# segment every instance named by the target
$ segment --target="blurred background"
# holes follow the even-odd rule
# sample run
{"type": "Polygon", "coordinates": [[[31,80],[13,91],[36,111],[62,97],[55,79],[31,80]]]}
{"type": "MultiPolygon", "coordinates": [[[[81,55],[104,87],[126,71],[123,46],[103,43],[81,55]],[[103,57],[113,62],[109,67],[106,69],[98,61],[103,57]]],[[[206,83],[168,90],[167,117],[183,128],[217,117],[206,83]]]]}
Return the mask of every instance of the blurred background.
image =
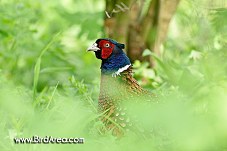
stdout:
{"type": "Polygon", "coordinates": [[[227,64],[226,60],[227,56],[227,0],[189,0],[85,0],[81,1],[77,0],[0,0],[0,141],[0,150],[4,151],[21,150],[129,150],[182,150],[186,151],[199,150],[227,150],[227,64]],[[142,106],[133,107],[133,112],[138,116],[142,125],[146,127],[157,129],[157,134],[151,138],[143,139],[131,131],[119,141],[110,134],[99,134],[99,127],[103,124],[96,120],[99,116],[96,110],[99,91],[100,73],[100,60],[96,59],[93,53],[87,53],[85,49],[100,37],[109,37],[126,44],[125,52],[127,53],[134,65],[135,77],[143,87],[158,94],[162,104],[156,104],[150,107],[142,106]],[[13,137],[32,137],[33,135],[63,137],[85,137],[85,145],[18,145],[13,142],[13,137]]]}

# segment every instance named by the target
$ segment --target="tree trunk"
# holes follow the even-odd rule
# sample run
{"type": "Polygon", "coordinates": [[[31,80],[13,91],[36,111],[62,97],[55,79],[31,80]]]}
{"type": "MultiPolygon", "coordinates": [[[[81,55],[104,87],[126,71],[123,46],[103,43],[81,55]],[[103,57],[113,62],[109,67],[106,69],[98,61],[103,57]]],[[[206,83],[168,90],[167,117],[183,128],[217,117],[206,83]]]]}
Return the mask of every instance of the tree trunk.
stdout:
{"type": "MultiPolygon", "coordinates": [[[[159,56],[161,55],[160,51],[160,47],[163,43],[167,34],[169,24],[174,13],[180,0],[151,0],[148,4],[144,3],[149,1],[145,0],[106,0],[105,31],[108,37],[112,38],[122,43],[126,43],[126,51],[128,55],[132,61],[138,60],[142,61],[148,59],[143,57],[142,56],[143,50],[148,49],[152,50],[155,54],[159,56]],[[146,5],[149,5],[148,9],[146,11],[146,5]]],[[[153,61],[150,59],[151,66],[155,65],[153,61]]]]}

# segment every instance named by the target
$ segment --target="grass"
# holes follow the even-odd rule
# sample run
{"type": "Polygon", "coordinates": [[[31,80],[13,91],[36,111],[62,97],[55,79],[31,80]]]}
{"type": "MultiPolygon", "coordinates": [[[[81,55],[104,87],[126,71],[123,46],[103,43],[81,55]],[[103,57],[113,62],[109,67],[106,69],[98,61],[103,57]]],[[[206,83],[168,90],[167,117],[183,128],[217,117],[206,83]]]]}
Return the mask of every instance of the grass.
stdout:
{"type": "Polygon", "coordinates": [[[60,34],[60,32],[56,34],[51,40],[42,50],[40,53],[40,54],[35,65],[34,70],[34,75],[33,90],[33,100],[35,101],[37,90],[37,86],[39,78],[40,70],[41,63],[42,57],[44,54],[49,48],[56,40],[56,39],[60,34]]]}
{"type": "Polygon", "coordinates": [[[44,6],[39,0],[35,2],[27,0],[18,1],[14,0],[1,0],[0,5],[0,104],[0,150],[6,151],[67,150],[144,150],[166,150],[203,151],[212,150],[223,151],[227,149],[226,143],[227,137],[227,114],[226,105],[227,83],[226,42],[225,37],[226,25],[221,23],[226,16],[226,8],[208,10],[201,7],[195,7],[198,3],[182,1],[171,24],[166,42],[163,47],[164,52],[161,59],[148,51],[143,55],[154,57],[158,66],[154,69],[147,68],[147,63],[135,62],[135,76],[142,85],[158,95],[157,101],[148,103],[128,104],[128,114],[133,117],[137,116],[139,126],[152,131],[152,135],[146,139],[139,130],[127,132],[125,136],[119,140],[110,133],[100,134],[100,128],[104,125],[97,119],[101,116],[97,111],[97,99],[99,94],[100,62],[94,58],[94,54],[86,53],[86,47],[101,35],[102,21],[104,5],[103,1],[85,1],[81,2],[67,1],[47,1],[44,6]],[[85,144],[26,144],[14,144],[13,137],[31,137],[35,135],[42,137],[48,136],[59,137],[85,137],[85,144]],[[201,9],[202,15],[196,15],[201,9]],[[78,7],[86,5],[84,9],[78,7]],[[75,10],[71,6],[78,6],[75,10]]]}

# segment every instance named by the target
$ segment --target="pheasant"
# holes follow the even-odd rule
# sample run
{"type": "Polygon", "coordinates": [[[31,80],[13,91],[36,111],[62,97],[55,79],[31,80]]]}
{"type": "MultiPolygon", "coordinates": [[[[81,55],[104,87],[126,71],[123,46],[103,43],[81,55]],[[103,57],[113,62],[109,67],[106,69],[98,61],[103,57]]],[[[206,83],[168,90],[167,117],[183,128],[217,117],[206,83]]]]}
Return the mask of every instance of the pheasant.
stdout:
{"type": "Polygon", "coordinates": [[[154,96],[152,94],[142,88],[138,83],[133,77],[132,72],[132,65],[130,60],[124,52],[125,45],[117,42],[117,41],[108,38],[98,39],[97,38],[96,42],[87,49],[89,51],[94,51],[97,59],[101,59],[102,63],[101,64],[101,78],[99,99],[98,104],[98,108],[99,112],[104,113],[101,119],[104,123],[107,130],[113,130],[113,135],[122,135],[124,130],[132,125],[131,121],[126,115],[126,109],[120,104],[125,100],[132,100],[136,97],[143,97],[146,93],[147,98],[154,96]]]}

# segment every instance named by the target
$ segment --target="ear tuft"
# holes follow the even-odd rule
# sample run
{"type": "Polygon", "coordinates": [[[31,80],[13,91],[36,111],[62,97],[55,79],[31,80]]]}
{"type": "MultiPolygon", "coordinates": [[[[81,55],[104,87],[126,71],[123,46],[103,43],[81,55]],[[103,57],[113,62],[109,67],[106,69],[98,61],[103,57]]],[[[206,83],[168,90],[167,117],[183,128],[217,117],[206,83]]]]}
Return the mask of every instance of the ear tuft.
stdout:
{"type": "Polygon", "coordinates": [[[125,45],[120,43],[118,43],[118,47],[121,49],[124,49],[125,47],[125,45]]]}

